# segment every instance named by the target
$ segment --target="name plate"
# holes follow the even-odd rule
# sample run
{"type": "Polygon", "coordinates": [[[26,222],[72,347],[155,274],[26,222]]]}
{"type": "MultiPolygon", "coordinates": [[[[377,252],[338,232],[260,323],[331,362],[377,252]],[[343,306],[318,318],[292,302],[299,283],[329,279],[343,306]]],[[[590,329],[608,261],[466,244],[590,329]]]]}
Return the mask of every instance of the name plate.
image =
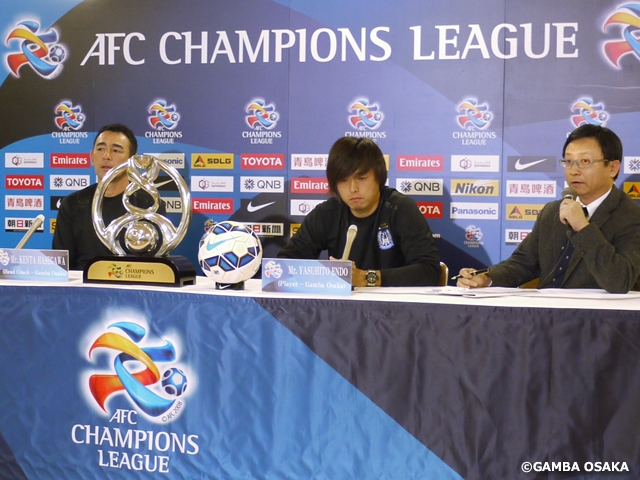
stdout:
{"type": "Polygon", "coordinates": [[[0,249],[0,279],[26,280],[30,280],[50,282],[68,282],[69,275],[68,268],[68,251],[64,250],[45,250],[23,249],[0,249]]]}
{"type": "Polygon", "coordinates": [[[189,260],[181,256],[153,257],[119,256],[100,256],[92,259],[85,265],[83,276],[83,283],[131,284],[148,285],[157,285],[179,287],[195,284],[196,270],[189,260]]]}
{"type": "Polygon", "coordinates": [[[262,291],[271,292],[304,293],[345,296],[351,295],[352,262],[348,261],[318,260],[305,260],[276,258],[278,259],[262,259],[262,291]]]}

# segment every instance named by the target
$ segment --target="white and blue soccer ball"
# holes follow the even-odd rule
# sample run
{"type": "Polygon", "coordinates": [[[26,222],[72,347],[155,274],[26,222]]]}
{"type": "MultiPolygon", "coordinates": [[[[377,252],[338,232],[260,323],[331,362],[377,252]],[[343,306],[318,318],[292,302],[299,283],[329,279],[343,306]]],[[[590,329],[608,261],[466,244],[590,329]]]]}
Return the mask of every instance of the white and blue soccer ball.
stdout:
{"type": "Polygon", "coordinates": [[[166,370],[163,374],[161,382],[164,392],[171,396],[177,397],[181,395],[186,391],[187,385],[187,377],[181,369],[173,367],[166,370]]]}
{"type": "Polygon", "coordinates": [[[262,247],[259,237],[248,227],[242,223],[233,221],[223,221],[215,224],[205,233],[200,241],[198,255],[198,260],[204,274],[218,283],[227,284],[236,284],[252,278],[260,267],[262,256],[262,247]]]}
{"type": "Polygon", "coordinates": [[[66,53],[64,49],[59,45],[55,45],[49,49],[49,57],[52,61],[56,63],[60,63],[64,60],[66,53]]]}

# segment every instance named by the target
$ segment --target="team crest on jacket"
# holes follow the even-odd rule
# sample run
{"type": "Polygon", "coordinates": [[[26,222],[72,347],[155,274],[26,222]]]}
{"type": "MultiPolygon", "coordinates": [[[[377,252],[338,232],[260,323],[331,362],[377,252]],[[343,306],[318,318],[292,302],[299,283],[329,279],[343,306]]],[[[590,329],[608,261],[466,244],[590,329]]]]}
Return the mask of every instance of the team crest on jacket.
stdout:
{"type": "Polygon", "coordinates": [[[379,228],[377,236],[378,243],[381,250],[388,250],[394,246],[393,239],[391,233],[387,224],[382,224],[379,228]]]}

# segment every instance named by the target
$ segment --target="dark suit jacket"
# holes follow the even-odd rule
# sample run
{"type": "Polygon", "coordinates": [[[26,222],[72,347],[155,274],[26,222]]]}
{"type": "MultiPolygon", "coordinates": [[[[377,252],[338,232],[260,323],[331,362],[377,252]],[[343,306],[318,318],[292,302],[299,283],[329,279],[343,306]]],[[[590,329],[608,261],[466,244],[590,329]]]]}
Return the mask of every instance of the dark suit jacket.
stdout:
{"type": "Polygon", "coordinates": [[[540,281],[538,288],[543,288],[551,283],[562,254],[562,248],[568,236],[573,244],[574,248],[561,288],[584,288],[603,289],[611,293],[626,293],[634,287],[640,275],[640,207],[625,194],[614,186],[608,196],[592,215],[589,225],[577,233],[559,220],[560,200],[548,203],[540,213],[532,231],[518,247],[510,258],[490,268],[490,275],[494,285],[515,287],[539,277],[540,281]]]}

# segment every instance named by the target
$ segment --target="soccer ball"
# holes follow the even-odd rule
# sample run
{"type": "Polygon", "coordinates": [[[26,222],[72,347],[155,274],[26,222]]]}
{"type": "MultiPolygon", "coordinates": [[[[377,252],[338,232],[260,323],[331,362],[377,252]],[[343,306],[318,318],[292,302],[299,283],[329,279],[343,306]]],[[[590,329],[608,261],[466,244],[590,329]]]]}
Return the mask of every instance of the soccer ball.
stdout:
{"type": "Polygon", "coordinates": [[[54,45],[49,51],[49,57],[52,61],[56,63],[60,63],[64,60],[66,53],[64,49],[59,45],[54,45]]]}
{"type": "Polygon", "coordinates": [[[175,367],[173,367],[166,370],[163,375],[161,381],[163,390],[169,395],[177,397],[183,394],[187,387],[187,379],[183,371],[175,367]]]}
{"type": "Polygon", "coordinates": [[[236,284],[251,278],[259,269],[262,257],[262,247],[258,236],[249,228],[241,223],[233,221],[224,221],[215,224],[205,233],[200,241],[198,256],[199,263],[205,275],[222,284],[236,284]]]}

